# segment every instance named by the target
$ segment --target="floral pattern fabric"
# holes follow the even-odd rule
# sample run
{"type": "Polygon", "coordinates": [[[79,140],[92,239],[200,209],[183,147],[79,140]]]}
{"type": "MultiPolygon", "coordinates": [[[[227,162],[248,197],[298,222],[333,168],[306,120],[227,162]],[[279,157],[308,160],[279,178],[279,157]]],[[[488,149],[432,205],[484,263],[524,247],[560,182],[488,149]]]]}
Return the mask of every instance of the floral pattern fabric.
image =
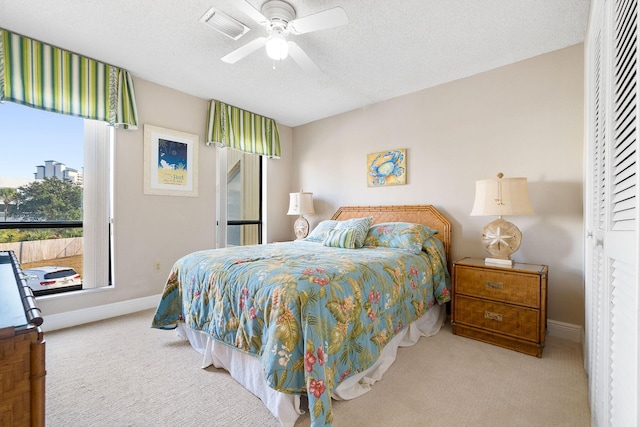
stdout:
{"type": "Polygon", "coordinates": [[[416,255],[400,249],[380,248],[347,249],[328,247],[316,242],[302,241],[201,251],[183,257],[174,264],[151,326],[164,329],[182,321],[190,328],[204,332],[218,341],[259,358],[263,367],[263,374],[271,387],[281,392],[308,395],[312,426],[332,425],[331,392],[345,379],[368,368],[375,362],[386,343],[401,330],[423,315],[431,306],[449,301],[450,282],[441,242],[432,237],[423,252],[416,255]]]}
{"type": "Polygon", "coordinates": [[[428,241],[430,237],[438,232],[427,227],[421,224],[402,222],[388,222],[374,225],[370,227],[363,246],[368,247],[386,247],[404,249],[417,254],[423,250],[423,242],[428,241]]]}

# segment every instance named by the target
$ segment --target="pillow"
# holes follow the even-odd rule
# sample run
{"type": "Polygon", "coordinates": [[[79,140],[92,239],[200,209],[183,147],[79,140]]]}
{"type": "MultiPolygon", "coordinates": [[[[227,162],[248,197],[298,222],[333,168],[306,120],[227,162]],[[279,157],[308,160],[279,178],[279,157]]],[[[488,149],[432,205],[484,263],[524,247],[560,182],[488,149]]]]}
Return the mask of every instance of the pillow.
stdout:
{"type": "Polygon", "coordinates": [[[431,236],[438,232],[420,224],[401,222],[390,222],[373,225],[369,230],[364,243],[365,247],[384,247],[404,249],[412,253],[420,253],[423,248],[423,243],[431,236]]]}
{"type": "Polygon", "coordinates": [[[356,248],[356,238],[357,232],[356,228],[347,228],[339,229],[335,228],[328,231],[326,237],[323,242],[324,246],[352,249],[356,248]]]}
{"type": "Polygon", "coordinates": [[[440,240],[432,235],[432,236],[427,237],[423,243],[422,247],[423,251],[428,252],[430,248],[436,248],[442,259],[445,264],[446,262],[446,256],[445,252],[444,245],[440,240]]]}
{"type": "Polygon", "coordinates": [[[363,246],[366,237],[370,226],[373,219],[373,217],[365,217],[363,218],[355,218],[338,222],[336,225],[335,229],[341,230],[339,229],[355,228],[356,232],[356,237],[355,244],[357,249],[363,246]]]}
{"type": "Polygon", "coordinates": [[[304,240],[307,240],[317,242],[323,242],[327,235],[328,231],[334,229],[338,221],[334,220],[324,220],[319,223],[304,240]]]}

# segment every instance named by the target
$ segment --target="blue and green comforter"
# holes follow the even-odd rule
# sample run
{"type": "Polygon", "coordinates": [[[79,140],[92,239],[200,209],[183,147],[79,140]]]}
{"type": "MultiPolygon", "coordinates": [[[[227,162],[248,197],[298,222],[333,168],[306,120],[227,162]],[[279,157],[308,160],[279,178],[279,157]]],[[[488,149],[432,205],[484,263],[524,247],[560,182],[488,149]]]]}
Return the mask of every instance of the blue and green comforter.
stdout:
{"type": "Polygon", "coordinates": [[[263,374],[272,388],[284,393],[307,394],[313,426],[331,425],[331,393],[344,379],[370,368],[387,342],[399,331],[421,316],[433,305],[450,301],[450,284],[441,242],[431,236],[419,255],[401,249],[377,248],[344,249],[327,247],[315,242],[301,241],[200,251],[181,258],[173,267],[152,323],[154,328],[166,328],[181,322],[192,329],[204,332],[218,341],[259,358],[263,366],[263,374]]]}

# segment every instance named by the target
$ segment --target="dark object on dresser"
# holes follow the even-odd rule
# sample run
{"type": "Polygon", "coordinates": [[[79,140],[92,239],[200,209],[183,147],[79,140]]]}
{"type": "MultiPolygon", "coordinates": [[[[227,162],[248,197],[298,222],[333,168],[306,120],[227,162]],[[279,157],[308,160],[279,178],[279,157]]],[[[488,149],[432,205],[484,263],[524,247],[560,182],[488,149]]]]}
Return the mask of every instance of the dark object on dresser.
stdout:
{"type": "Polygon", "coordinates": [[[45,426],[45,341],[40,326],[43,320],[30,288],[26,284],[17,259],[12,251],[0,251],[0,379],[0,426],[45,426]]]}

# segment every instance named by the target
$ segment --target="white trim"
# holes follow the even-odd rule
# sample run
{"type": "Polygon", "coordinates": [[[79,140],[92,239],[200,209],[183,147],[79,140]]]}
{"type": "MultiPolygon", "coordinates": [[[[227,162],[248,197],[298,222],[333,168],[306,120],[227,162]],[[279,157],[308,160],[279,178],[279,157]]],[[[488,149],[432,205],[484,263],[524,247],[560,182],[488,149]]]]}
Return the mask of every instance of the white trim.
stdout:
{"type": "Polygon", "coordinates": [[[84,140],[83,219],[83,234],[84,238],[83,251],[83,289],[90,289],[99,288],[109,285],[109,260],[110,218],[111,210],[110,206],[112,182],[110,159],[113,145],[111,141],[113,136],[112,128],[104,122],[86,119],[84,123],[84,140]]]}
{"type": "Polygon", "coordinates": [[[223,248],[227,246],[227,208],[228,202],[227,169],[227,147],[219,147],[216,149],[217,167],[216,204],[217,211],[216,220],[216,248],[223,248]]]}
{"type": "Polygon", "coordinates": [[[50,315],[45,314],[42,328],[45,333],[51,331],[84,324],[133,313],[144,310],[156,307],[162,296],[160,295],[146,297],[82,309],[73,311],[50,315]]]}
{"type": "Polygon", "coordinates": [[[547,325],[548,335],[569,340],[574,342],[583,343],[583,330],[582,326],[578,325],[572,324],[551,320],[547,320],[547,325]]]}

